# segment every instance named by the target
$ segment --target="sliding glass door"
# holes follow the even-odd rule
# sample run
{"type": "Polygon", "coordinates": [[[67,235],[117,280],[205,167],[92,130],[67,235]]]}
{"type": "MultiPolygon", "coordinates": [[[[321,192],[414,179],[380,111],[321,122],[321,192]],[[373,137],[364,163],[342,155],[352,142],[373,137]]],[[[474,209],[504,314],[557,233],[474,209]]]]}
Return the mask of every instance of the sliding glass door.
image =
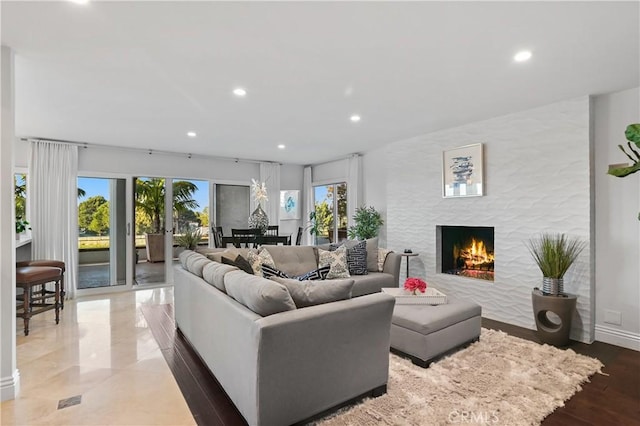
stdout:
{"type": "Polygon", "coordinates": [[[347,239],[347,225],[348,221],[347,210],[347,188],[346,183],[331,184],[314,186],[314,201],[316,217],[316,221],[319,225],[319,233],[316,237],[317,244],[321,244],[331,242],[338,242],[347,239]]]}
{"type": "Polygon", "coordinates": [[[78,177],[78,244],[79,254],[78,290],[94,288],[124,286],[127,282],[126,264],[127,254],[127,234],[126,179],[93,177],[78,177]]]}

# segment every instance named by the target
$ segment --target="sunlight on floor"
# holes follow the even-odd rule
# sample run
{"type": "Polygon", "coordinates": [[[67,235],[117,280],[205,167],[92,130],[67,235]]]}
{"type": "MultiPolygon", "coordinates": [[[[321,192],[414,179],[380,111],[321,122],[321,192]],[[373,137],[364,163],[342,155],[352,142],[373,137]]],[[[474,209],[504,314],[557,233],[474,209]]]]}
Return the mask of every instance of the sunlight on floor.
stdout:
{"type": "Polygon", "coordinates": [[[1,425],[26,425],[33,424],[66,425],[191,425],[196,424],[139,307],[146,304],[173,303],[173,287],[164,287],[107,295],[86,297],[66,302],[59,325],[55,324],[53,310],[35,316],[31,319],[29,336],[23,336],[23,321],[17,318],[17,362],[21,378],[21,395],[15,400],[1,403],[1,425]]]}

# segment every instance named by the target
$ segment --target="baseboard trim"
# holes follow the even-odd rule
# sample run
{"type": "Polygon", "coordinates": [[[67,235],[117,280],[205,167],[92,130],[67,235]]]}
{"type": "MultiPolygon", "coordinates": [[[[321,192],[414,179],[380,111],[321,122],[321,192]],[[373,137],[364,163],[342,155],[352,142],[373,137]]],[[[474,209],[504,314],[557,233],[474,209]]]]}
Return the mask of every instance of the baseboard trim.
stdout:
{"type": "Polygon", "coordinates": [[[618,330],[616,329],[601,325],[595,325],[595,340],[614,345],[619,346],[637,351],[640,351],[640,334],[627,331],[618,330]]]}
{"type": "Polygon", "coordinates": [[[18,369],[16,369],[12,376],[8,376],[0,378],[0,400],[5,401],[14,399],[18,396],[20,387],[20,374],[18,369]]]}

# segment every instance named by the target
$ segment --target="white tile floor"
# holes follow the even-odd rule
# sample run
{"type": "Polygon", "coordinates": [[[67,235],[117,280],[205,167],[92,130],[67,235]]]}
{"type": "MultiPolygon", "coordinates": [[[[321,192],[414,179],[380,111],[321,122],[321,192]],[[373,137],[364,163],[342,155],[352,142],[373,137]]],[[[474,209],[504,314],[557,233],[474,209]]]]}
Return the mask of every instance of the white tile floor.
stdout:
{"type": "Polygon", "coordinates": [[[1,403],[0,425],[195,425],[194,420],[184,399],[140,310],[142,304],[173,303],[173,287],[165,287],[109,295],[87,297],[66,302],[59,325],[55,324],[53,310],[37,315],[31,319],[29,336],[23,336],[23,320],[17,317],[17,362],[21,377],[21,391],[18,399],[1,403]],[[58,409],[58,401],[81,395],[80,404],[58,409]]]}

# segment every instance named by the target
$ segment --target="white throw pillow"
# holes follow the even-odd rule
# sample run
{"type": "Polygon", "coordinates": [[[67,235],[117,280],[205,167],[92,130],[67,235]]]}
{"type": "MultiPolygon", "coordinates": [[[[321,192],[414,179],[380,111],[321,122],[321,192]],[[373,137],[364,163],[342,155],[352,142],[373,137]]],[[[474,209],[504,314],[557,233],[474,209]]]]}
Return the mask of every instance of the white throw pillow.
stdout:
{"type": "Polygon", "coordinates": [[[319,258],[318,265],[319,267],[330,266],[330,270],[327,279],[342,278],[350,278],[347,261],[347,249],[344,244],[334,251],[329,251],[318,249],[319,258]]]}

